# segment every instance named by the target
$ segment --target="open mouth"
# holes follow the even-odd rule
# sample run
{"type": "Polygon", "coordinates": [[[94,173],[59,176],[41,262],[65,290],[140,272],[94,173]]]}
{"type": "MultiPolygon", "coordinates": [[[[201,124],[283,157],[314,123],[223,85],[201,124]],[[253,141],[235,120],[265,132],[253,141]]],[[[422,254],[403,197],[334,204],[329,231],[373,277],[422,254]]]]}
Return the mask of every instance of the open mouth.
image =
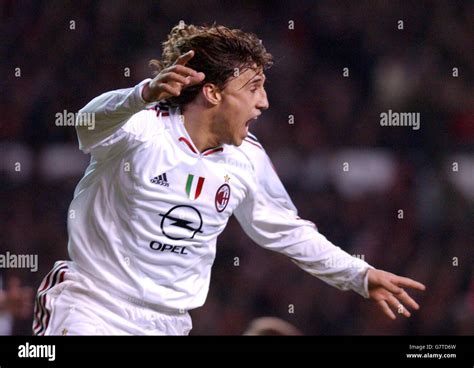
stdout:
{"type": "Polygon", "coordinates": [[[251,122],[257,120],[258,118],[258,116],[256,116],[250,119],[245,123],[245,127],[248,129],[251,122]]]}

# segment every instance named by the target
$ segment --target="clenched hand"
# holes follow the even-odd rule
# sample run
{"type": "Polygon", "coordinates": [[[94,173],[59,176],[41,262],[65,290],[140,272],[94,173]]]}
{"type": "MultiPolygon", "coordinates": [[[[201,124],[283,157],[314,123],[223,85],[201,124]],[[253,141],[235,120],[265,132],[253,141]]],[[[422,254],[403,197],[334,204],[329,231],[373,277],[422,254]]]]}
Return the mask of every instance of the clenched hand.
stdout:
{"type": "Polygon", "coordinates": [[[159,101],[172,96],[179,96],[182,90],[187,87],[197,84],[203,81],[205,77],[204,73],[196,71],[190,68],[185,66],[188,61],[194,57],[194,50],[192,50],[178,57],[178,58],[173,65],[164,69],[151,81],[144,88],[142,92],[143,99],[148,102],[159,101]]]}

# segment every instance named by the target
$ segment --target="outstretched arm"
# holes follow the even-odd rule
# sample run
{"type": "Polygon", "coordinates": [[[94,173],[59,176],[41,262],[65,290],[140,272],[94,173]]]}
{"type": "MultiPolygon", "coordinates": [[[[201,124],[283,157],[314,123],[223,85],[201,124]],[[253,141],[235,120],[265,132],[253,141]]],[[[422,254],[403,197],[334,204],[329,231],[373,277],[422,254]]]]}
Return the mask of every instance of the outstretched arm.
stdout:
{"type": "Polygon", "coordinates": [[[406,317],[410,317],[411,313],[407,310],[406,306],[418,310],[419,306],[403,288],[410,288],[422,291],[426,289],[425,285],[409,278],[399,276],[382,270],[374,269],[368,269],[368,287],[370,299],[377,303],[383,313],[393,320],[396,318],[395,310],[397,314],[401,314],[406,317]]]}
{"type": "Polygon", "coordinates": [[[407,293],[403,288],[411,288],[424,291],[425,286],[419,282],[387,272],[373,268],[363,260],[352,256],[330,242],[310,223],[299,218],[296,210],[264,151],[252,146],[247,149],[253,149],[251,163],[255,166],[256,178],[256,183],[252,185],[247,198],[237,209],[234,213],[245,231],[255,242],[265,248],[285,254],[304,270],[331,285],[342,290],[353,290],[366,298],[373,299],[386,315],[391,319],[395,319],[396,315],[392,310],[409,318],[410,314],[406,307],[417,310],[419,306],[407,293]]]}

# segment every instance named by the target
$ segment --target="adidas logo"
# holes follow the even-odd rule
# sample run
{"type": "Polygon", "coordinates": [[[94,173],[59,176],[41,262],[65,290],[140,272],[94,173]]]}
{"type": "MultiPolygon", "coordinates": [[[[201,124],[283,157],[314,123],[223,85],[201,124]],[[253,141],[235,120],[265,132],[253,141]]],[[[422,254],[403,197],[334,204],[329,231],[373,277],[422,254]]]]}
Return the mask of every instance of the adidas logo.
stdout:
{"type": "Polygon", "coordinates": [[[158,184],[167,187],[169,187],[169,182],[168,182],[166,173],[164,173],[162,174],[157,176],[151,179],[150,178],[150,182],[154,184],[158,184]]]}

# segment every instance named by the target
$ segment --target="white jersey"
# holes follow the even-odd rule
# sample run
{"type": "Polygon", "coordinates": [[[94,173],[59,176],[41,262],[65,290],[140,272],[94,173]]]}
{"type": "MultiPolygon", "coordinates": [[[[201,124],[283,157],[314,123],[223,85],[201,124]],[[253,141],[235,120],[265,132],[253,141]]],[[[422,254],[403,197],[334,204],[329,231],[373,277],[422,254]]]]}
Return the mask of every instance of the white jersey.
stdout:
{"type": "Polygon", "coordinates": [[[94,113],[95,127],[77,126],[80,149],[91,154],[91,162],[75,191],[68,218],[69,242],[69,254],[77,269],[107,289],[140,301],[167,308],[189,310],[203,305],[208,292],[212,265],[216,254],[216,239],[224,229],[231,215],[235,214],[245,232],[260,246],[287,255],[304,270],[343,290],[352,289],[367,298],[367,263],[351,256],[334,245],[318,232],[313,223],[300,219],[294,206],[261,145],[250,135],[240,147],[225,145],[198,152],[186,130],[178,110],[164,112],[147,104],[141,97],[141,90],[148,79],[133,88],[112,91],[98,96],[83,108],[79,113],[94,113]]]}

